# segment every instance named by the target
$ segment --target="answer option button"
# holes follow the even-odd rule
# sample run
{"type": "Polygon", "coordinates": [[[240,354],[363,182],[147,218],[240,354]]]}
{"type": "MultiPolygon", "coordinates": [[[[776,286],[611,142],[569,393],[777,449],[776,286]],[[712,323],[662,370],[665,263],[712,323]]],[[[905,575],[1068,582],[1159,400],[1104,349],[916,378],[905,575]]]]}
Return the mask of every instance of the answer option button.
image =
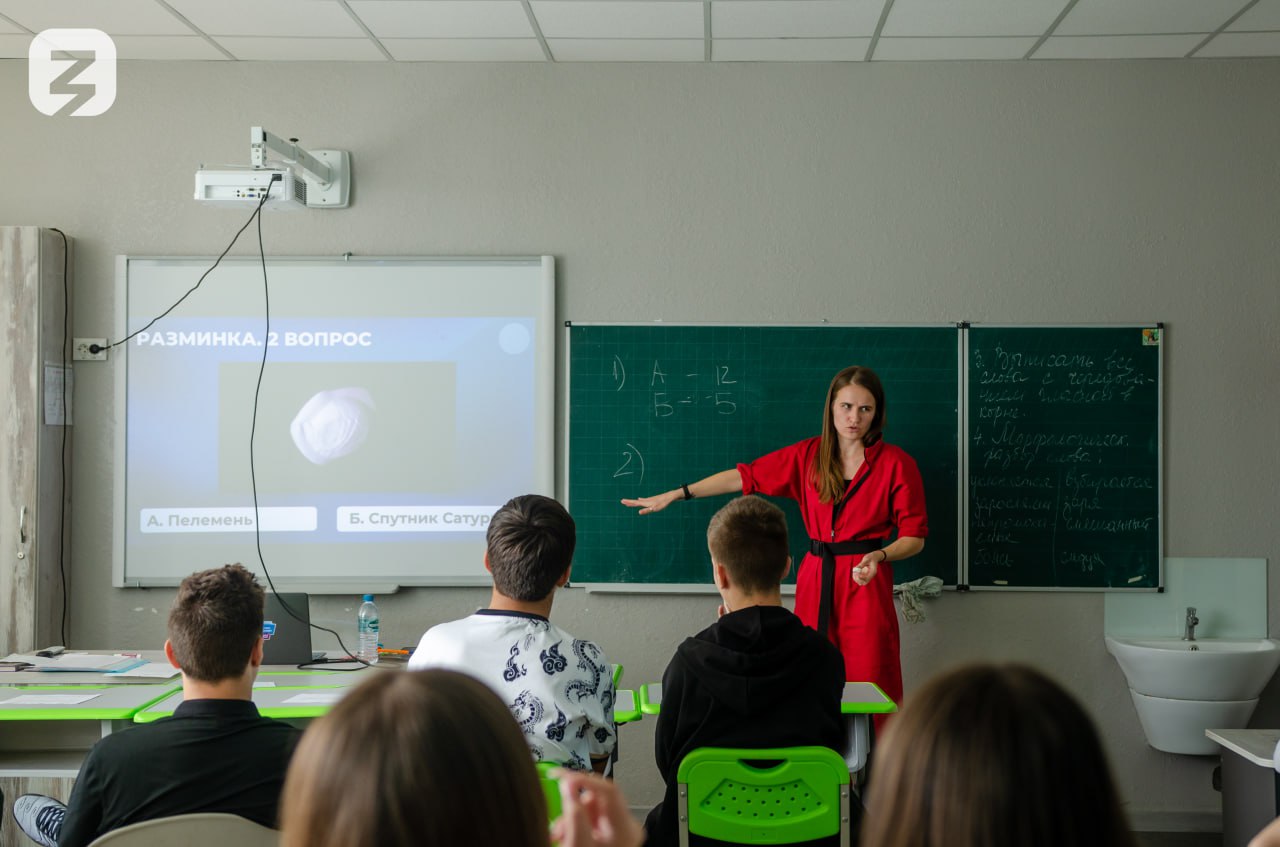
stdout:
{"type": "MultiPolygon", "coordinates": [[[[140,532],[147,533],[253,532],[255,528],[254,508],[250,507],[226,507],[180,508],[143,508],[140,513],[140,532]]],[[[317,509],[313,507],[260,507],[261,532],[315,532],[318,522],[317,509]]]]}
{"type": "Polygon", "coordinates": [[[337,509],[337,530],[341,532],[360,533],[395,532],[451,532],[486,531],[493,514],[498,510],[498,506],[421,506],[391,505],[382,506],[341,507],[337,509]]]}

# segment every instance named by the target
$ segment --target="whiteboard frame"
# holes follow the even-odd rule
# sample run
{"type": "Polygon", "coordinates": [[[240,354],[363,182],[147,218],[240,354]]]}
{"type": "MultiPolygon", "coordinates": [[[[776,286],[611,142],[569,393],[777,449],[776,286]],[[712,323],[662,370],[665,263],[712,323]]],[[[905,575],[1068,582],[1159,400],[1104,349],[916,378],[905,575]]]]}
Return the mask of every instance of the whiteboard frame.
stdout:
{"type": "MultiPolygon", "coordinates": [[[[539,267],[537,282],[541,289],[536,296],[539,312],[535,317],[539,331],[536,341],[537,359],[546,364],[535,372],[534,477],[541,481],[533,493],[553,496],[555,485],[555,367],[556,345],[555,318],[555,259],[554,255],[474,256],[356,256],[350,254],[332,255],[266,256],[267,268],[295,263],[329,263],[333,265],[411,265],[416,264],[527,265],[539,267]]],[[[125,452],[127,448],[127,344],[112,350],[110,366],[114,385],[115,414],[112,529],[112,587],[120,588],[169,587],[179,585],[181,577],[127,577],[125,572],[126,510],[125,493],[126,483],[125,452]]],[[[272,584],[279,590],[302,591],[317,594],[392,593],[402,586],[475,587],[492,585],[492,580],[483,569],[481,555],[476,555],[476,576],[448,576],[408,579],[401,577],[271,577],[272,584]]],[[[215,256],[145,255],[117,254],[115,264],[115,338],[128,336],[128,271],[130,262],[215,263],[215,256]]],[[[225,257],[220,267],[236,263],[257,265],[261,261],[257,253],[225,257]]],[[[252,570],[258,570],[257,560],[244,563],[252,570]]]]}

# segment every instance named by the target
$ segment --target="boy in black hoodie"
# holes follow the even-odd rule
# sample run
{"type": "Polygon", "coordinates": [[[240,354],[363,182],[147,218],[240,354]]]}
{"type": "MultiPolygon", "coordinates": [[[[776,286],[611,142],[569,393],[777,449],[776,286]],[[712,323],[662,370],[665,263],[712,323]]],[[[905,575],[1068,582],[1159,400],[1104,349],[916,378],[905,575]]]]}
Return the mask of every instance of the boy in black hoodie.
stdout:
{"type": "MultiPolygon", "coordinates": [[[[757,496],[734,498],[713,517],[707,531],[714,581],[722,597],[718,621],[680,645],[663,676],[662,704],[656,731],[656,760],[667,787],[663,803],[653,809],[646,820],[647,847],[677,844],[676,774],[682,759],[692,750],[706,746],[758,748],[814,745],[844,750],[846,735],[839,708],[845,675],[841,654],[831,643],[782,606],[780,584],[790,569],[785,516],[780,509],[757,496]]],[[[719,843],[693,836],[691,844],[719,843]]]]}

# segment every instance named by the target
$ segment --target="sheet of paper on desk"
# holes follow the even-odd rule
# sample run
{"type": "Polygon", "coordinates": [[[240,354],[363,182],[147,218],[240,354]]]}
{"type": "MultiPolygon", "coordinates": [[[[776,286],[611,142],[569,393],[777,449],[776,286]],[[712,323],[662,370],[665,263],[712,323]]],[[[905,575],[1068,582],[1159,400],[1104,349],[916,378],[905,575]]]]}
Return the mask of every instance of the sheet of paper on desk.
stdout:
{"type": "Polygon", "coordinates": [[[295,695],[283,701],[285,704],[306,705],[331,705],[337,703],[341,698],[345,692],[340,690],[316,693],[303,693],[295,695]]]}
{"type": "Polygon", "coordinates": [[[76,705],[95,698],[100,695],[96,694],[25,694],[3,701],[4,706],[39,706],[76,705]]]}
{"type": "Polygon", "coordinates": [[[150,662],[130,669],[112,674],[114,676],[124,677],[169,678],[176,676],[180,671],[166,662],[150,662]]]}
{"type": "Polygon", "coordinates": [[[34,666],[33,670],[48,671],[91,672],[103,672],[122,671],[145,663],[140,659],[106,654],[74,653],[64,653],[55,657],[47,657],[25,654],[13,654],[5,658],[5,661],[19,661],[26,662],[34,666]]]}

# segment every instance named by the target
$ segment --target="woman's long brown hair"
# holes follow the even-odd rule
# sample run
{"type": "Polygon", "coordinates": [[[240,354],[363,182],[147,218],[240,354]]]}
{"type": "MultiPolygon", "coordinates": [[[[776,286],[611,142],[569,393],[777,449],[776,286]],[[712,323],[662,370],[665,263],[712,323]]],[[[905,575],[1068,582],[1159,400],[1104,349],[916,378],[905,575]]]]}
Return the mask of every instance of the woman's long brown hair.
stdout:
{"type": "Polygon", "coordinates": [[[937,676],[909,697],[902,713],[893,720],[875,756],[861,841],[864,847],[1135,847],[1097,731],[1077,700],[1043,674],[1025,665],[974,664],[937,676]]]}
{"type": "Polygon", "coordinates": [[[876,407],[872,423],[862,440],[864,447],[869,447],[876,443],[882,436],[886,415],[884,390],[878,377],[871,369],[860,366],[851,366],[837,373],[830,384],[823,412],[822,435],[812,470],[812,480],[819,493],[820,500],[825,503],[834,503],[843,496],[846,486],[840,454],[838,437],[834,425],[832,408],[838,391],[851,384],[860,386],[870,392],[875,400],[876,407]]]}
{"type": "Polygon", "coordinates": [[[530,752],[516,723],[503,702],[479,681],[452,671],[379,672],[342,699],[332,711],[308,727],[291,761],[282,797],[281,847],[449,847],[466,844],[511,845],[515,847],[550,847],[546,805],[530,752]]]}

